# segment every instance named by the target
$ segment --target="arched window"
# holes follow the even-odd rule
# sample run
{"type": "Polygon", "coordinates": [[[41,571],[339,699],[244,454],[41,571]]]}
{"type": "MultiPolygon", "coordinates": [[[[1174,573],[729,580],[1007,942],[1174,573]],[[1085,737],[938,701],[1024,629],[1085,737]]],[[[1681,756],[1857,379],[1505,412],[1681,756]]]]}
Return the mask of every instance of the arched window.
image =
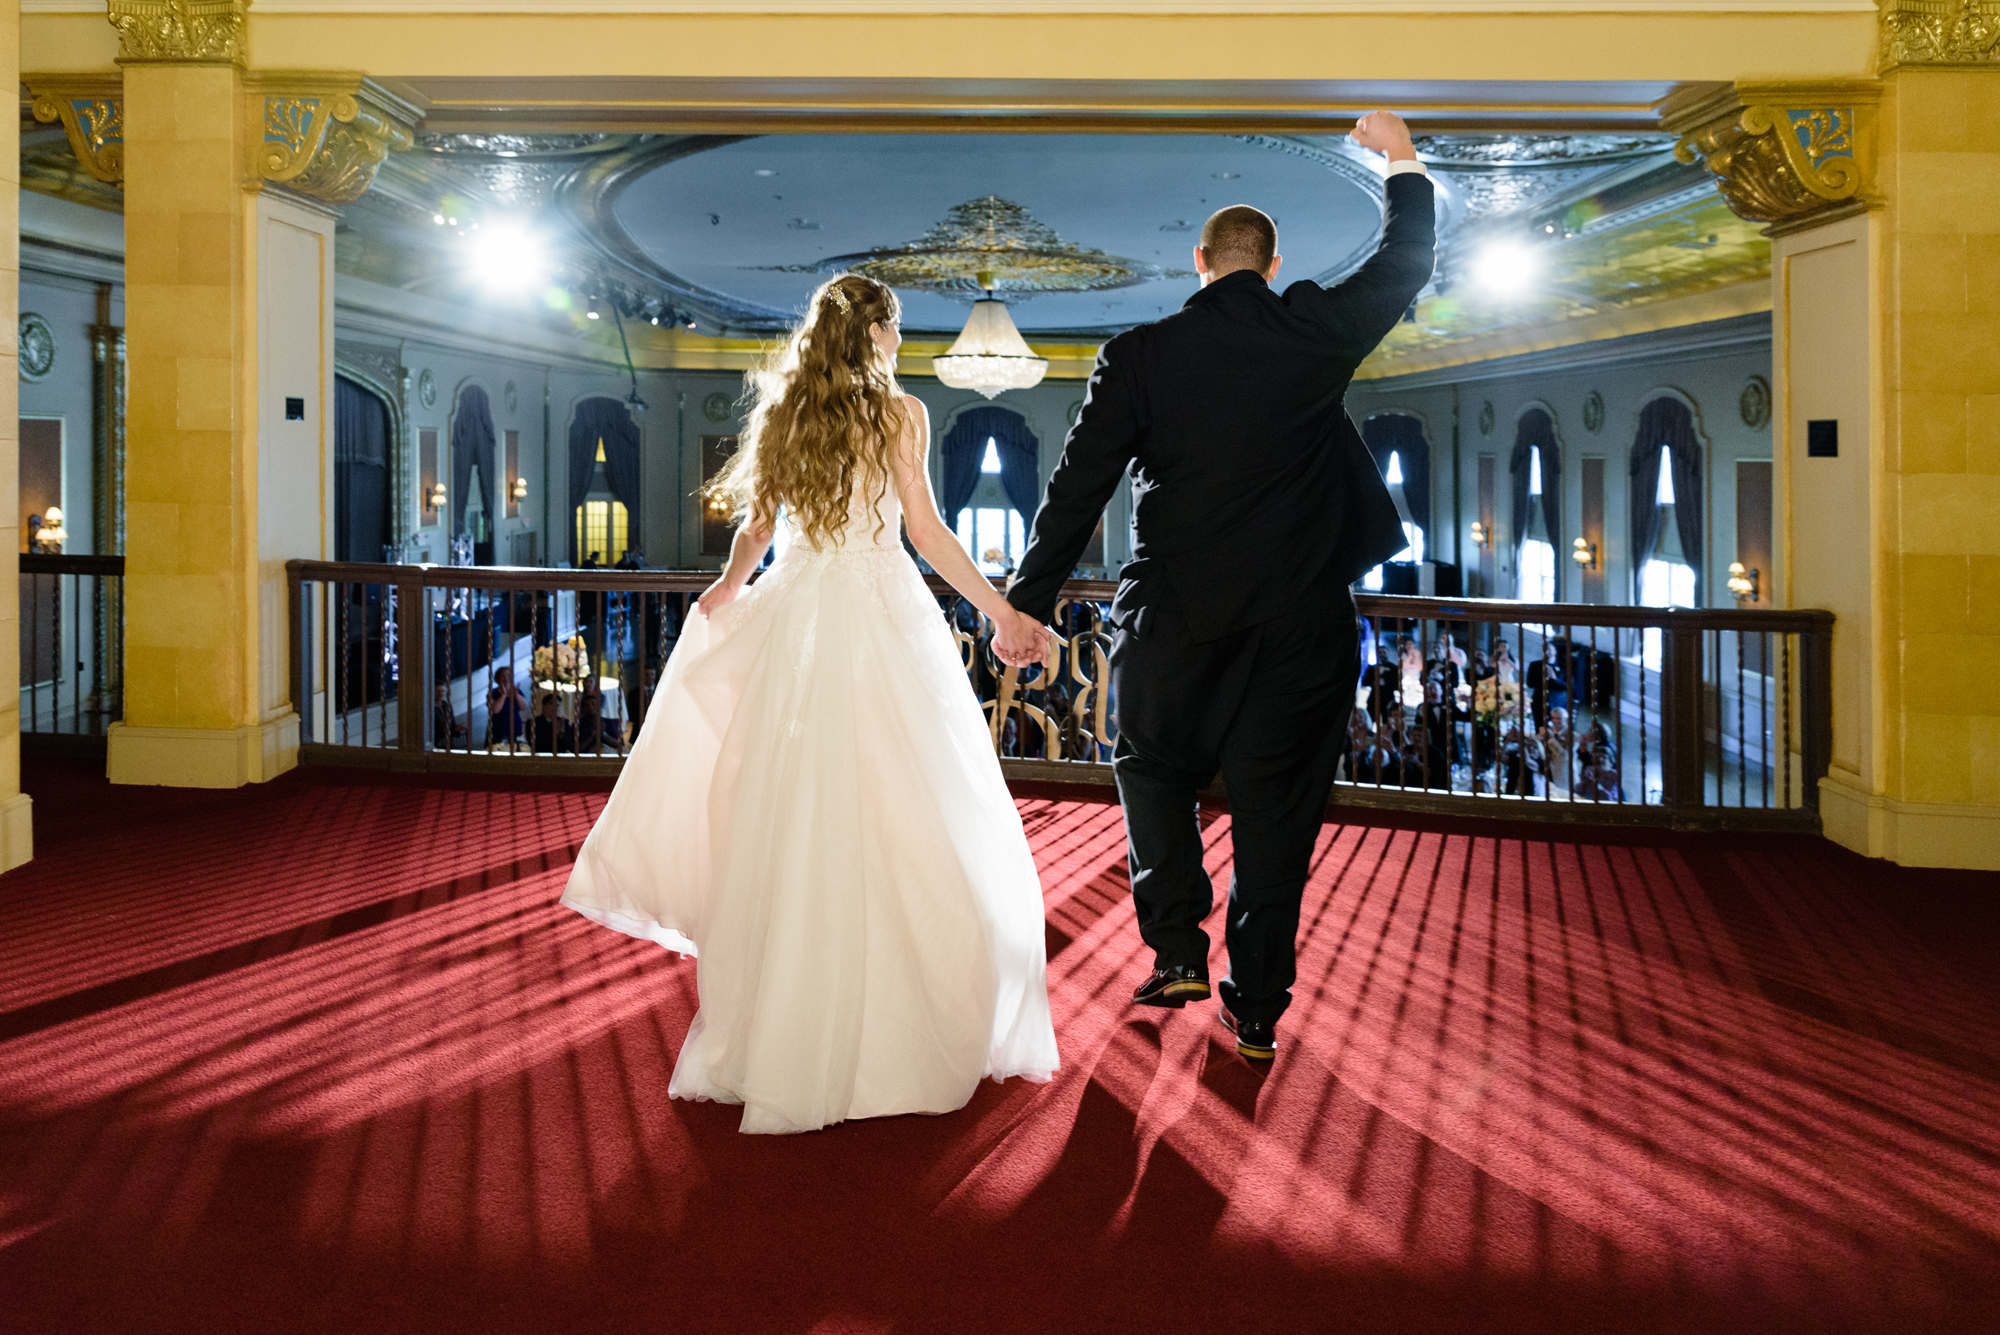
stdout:
{"type": "Polygon", "coordinates": [[[343,375],[335,380],[335,560],[372,562],[383,561],[391,533],[390,488],[388,472],[389,407],[384,399],[343,375]]]}
{"type": "Polygon", "coordinates": [[[940,504],[944,515],[980,568],[991,575],[1014,569],[1024,550],[1027,530],[1040,497],[1039,444],[1022,415],[999,407],[979,407],[960,414],[940,445],[940,504]]]}
{"type": "Polygon", "coordinates": [[[614,564],[640,542],[640,431],[623,402],[606,397],[592,397],[578,404],[570,427],[568,494],[573,513],[569,542],[571,563],[579,567],[594,557],[600,564],[614,564]]]}
{"type": "Polygon", "coordinates": [[[1510,462],[1513,490],[1513,534],[1517,571],[1516,597],[1523,602],[1556,602],[1562,598],[1561,567],[1556,558],[1562,542],[1560,455],[1552,418],[1546,410],[1536,407],[1526,410],[1518,420],[1516,439],[1510,462]]]}
{"type": "Polygon", "coordinates": [[[595,467],[584,499],[574,510],[576,549],[585,561],[605,565],[614,565],[626,555],[630,538],[630,520],[628,507],[613,493],[605,471],[606,455],[601,438],[595,456],[595,467]]]}
{"type": "Polygon", "coordinates": [[[1662,396],[1644,405],[1631,453],[1632,547],[1636,602],[1645,606],[1699,606],[1702,535],[1701,449],[1691,409],[1677,398],[1662,396]]]}
{"type": "MultiPolygon", "coordinates": [[[[1385,413],[1370,418],[1362,425],[1362,436],[1399,511],[1406,540],[1405,548],[1390,558],[1391,562],[1419,563],[1427,559],[1427,540],[1430,517],[1430,449],[1418,419],[1402,413],[1385,413]]],[[[1378,566],[1364,574],[1363,587],[1378,591],[1383,585],[1383,568],[1378,566]]]]}

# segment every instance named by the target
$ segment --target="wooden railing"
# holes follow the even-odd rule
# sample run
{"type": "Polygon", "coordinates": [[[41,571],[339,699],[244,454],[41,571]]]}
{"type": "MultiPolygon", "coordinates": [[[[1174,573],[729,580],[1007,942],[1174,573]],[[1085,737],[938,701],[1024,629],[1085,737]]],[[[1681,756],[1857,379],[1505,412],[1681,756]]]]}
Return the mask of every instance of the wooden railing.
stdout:
{"type": "MultiPolygon", "coordinates": [[[[1692,826],[1817,828],[1817,781],[1826,771],[1830,724],[1828,661],[1831,614],[1817,611],[1675,610],[1359,595],[1377,660],[1357,694],[1336,802],[1538,818],[1692,826]],[[1395,660],[1401,637],[1420,643],[1429,662],[1407,678],[1395,660]],[[1505,644],[1516,669],[1478,677],[1475,660],[1505,644]],[[1452,637],[1454,653],[1432,652],[1441,634],[1452,637]]],[[[293,684],[307,761],[415,769],[614,774],[637,731],[693,601],[713,573],[290,563],[293,684]],[[578,645],[597,690],[535,672],[536,650],[578,645]],[[495,688],[503,668],[514,674],[518,698],[495,688]]],[[[1111,582],[1071,581],[1057,615],[1062,641],[1056,663],[1028,673],[995,722],[1001,671],[988,646],[989,627],[935,576],[930,579],[1010,776],[1046,780],[1109,783],[1116,733],[1109,670],[1111,582]]]]}
{"type": "Polygon", "coordinates": [[[23,555],[19,559],[20,657],[20,726],[25,746],[46,751],[101,748],[107,725],[122,718],[123,615],[123,555],[23,555]]]}

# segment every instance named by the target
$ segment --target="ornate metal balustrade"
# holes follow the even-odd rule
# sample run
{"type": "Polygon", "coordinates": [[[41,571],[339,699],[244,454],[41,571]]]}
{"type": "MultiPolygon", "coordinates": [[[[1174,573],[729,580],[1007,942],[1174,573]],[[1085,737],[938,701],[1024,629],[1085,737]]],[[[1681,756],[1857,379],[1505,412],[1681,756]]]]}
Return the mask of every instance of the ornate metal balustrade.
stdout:
{"type": "MultiPolygon", "coordinates": [[[[1336,802],[1518,817],[1693,826],[1814,829],[1831,734],[1827,655],[1832,616],[1820,611],[1681,610],[1361,596],[1366,666],[1344,740],[1336,802]]],[[[294,701],[300,702],[305,760],[411,769],[614,774],[637,732],[693,602],[712,573],[290,563],[294,701]]],[[[932,585],[1010,776],[1108,784],[1117,729],[1109,676],[1111,582],[1073,581],[1064,589],[1057,660],[1010,683],[989,648],[990,626],[935,577],[932,585]]]]}
{"type": "Polygon", "coordinates": [[[19,559],[20,650],[20,727],[26,749],[46,751],[101,749],[107,725],[122,718],[123,557],[115,555],[22,555],[19,559]]]}

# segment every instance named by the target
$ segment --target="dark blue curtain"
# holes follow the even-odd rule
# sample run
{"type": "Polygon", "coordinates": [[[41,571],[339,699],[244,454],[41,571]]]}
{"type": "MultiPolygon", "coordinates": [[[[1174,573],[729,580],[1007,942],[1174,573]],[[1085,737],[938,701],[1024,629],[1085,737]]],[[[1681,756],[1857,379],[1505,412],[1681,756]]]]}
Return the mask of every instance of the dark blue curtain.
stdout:
{"type": "Polygon", "coordinates": [[[453,534],[466,532],[471,473],[476,463],[481,476],[481,499],[489,530],[487,544],[489,555],[499,515],[495,502],[495,433],[487,393],[476,384],[468,384],[460,391],[452,424],[450,445],[452,458],[453,483],[451,497],[453,534]]]}
{"type": "Polygon", "coordinates": [[[335,560],[377,562],[384,559],[390,526],[390,492],[387,473],[389,420],[388,407],[379,397],[344,377],[335,378],[335,560]]]}
{"type": "Polygon", "coordinates": [[[1511,543],[1518,578],[1521,551],[1529,536],[1531,452],[1540,452],[1542,490],[1540,500],[1550,543],[1555,549],[1556,600],[1562,599],[1565,567],[1572,563],[1562,538],[1560,461],[1553,420],[1545,410],[1531,407],[1518,419],[1516,440],[1510,460],[1513,505],[1511,543]]]}
{"type": "Polygon", "coordinates": [[[1659,518],[1658,499],[1661,447],[1668,449],[1675,500],[1675,520],[1685,562],[1696,574],[1696,604],[1702,599],[1702,531],[1701,450],[1689,407],[1675,398],[1661,397],[1643,406],[1630,460],[1632,569],[1636,595],[1639,572],[1657,550],[1659,518]]]}
{"type": "Polygon", "coordinates": [[[628,518],[628,547],[637,551],[641,546],[640,431],[625,404],[613,398],[593,397],[578,404],[569,430],[569,506],[573,516],[567,524],[569,561],[575,566],[581,558],[573,512],[584,500],[594,471],[598,442],[604,443],[606,481],[613,495],[626,507],[628,518]]]}
{"type": "Polygon", "coordinates": [[[1386,477],[1390,453],[1397,454],[1403,477],[1403,490],[1410,518],[1426,535],[1426,548],[1430,547],[1431,490],[1430,479],[1430,448],[1418,419],[1407,415],[1392,413],[1369,418],[1361,427],[1362,437],[1378,468],[1386,477]]]}
{"type": "Polygon", "coordinates": [[[959,416],[940,447],[941,486],[940,505],[945,522],[955,530],[959,514],[967,507],[978,484],[987,439],[995,441],[1002,468],[1001,480],[1011,506],[1023,515],[1024,525],[1032,523],[1040,501],[1039,443],[1024,417],[1007,409],[989,406],[972,409],[959,416]]]}

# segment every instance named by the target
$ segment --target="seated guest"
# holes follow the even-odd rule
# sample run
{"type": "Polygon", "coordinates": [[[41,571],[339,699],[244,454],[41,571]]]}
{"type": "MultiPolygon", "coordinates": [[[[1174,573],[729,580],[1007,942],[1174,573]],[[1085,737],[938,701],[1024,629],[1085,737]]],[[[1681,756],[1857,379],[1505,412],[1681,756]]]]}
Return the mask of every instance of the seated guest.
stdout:
{"type": "Polygon", "coordinates": [[[435,685],[433,712],[433,744],[435,749],[447,750],[464,743],[468,731],[467,726],[458,722],[449,700],[447,684],[440,682],[435,685]]]}
{"type": "Polygon", "coordinates": [[[539,711],[534,717],[531,732],[531,750],[537,754],[559,754],[573,749],[573,737],[571,725],[560,716],[558,695],[553,691],[542,697],[539,711]]]}
{"type": "Polygon", "coordinates": [[[1524,737],[1514,724],[1508,723],[1500,737],[1500,762],[1503,792],[1523,796],[1543,796],[1546,770],[1545,759],[1539,738],[1532,733],[1524,737]]]}
{"type": "Polygon", "coordinates": [[[488,747],[514,743],[521,738],[527,717],[528,701],[514,682],[512,667],[500,666],[493,671],[493,682],[488,694],[488,747]]]}
{"type": "Polygon", "coordinates": [[[1439,735],[1422,723],[1408,729],[1402,753],[1403,778],[1405,786],[1447,790],[1451,787],[1449,764],[1438,740],[1439,735]]]}
{"type": "Polygon", "coordinates": [[[580,696],[574,730],[574,749],[577,754],[597,754],[602,748],[605,735],[605,721],[603,717],[603,693],[598,679],[594,675],[586,680],[580,696]]]}

